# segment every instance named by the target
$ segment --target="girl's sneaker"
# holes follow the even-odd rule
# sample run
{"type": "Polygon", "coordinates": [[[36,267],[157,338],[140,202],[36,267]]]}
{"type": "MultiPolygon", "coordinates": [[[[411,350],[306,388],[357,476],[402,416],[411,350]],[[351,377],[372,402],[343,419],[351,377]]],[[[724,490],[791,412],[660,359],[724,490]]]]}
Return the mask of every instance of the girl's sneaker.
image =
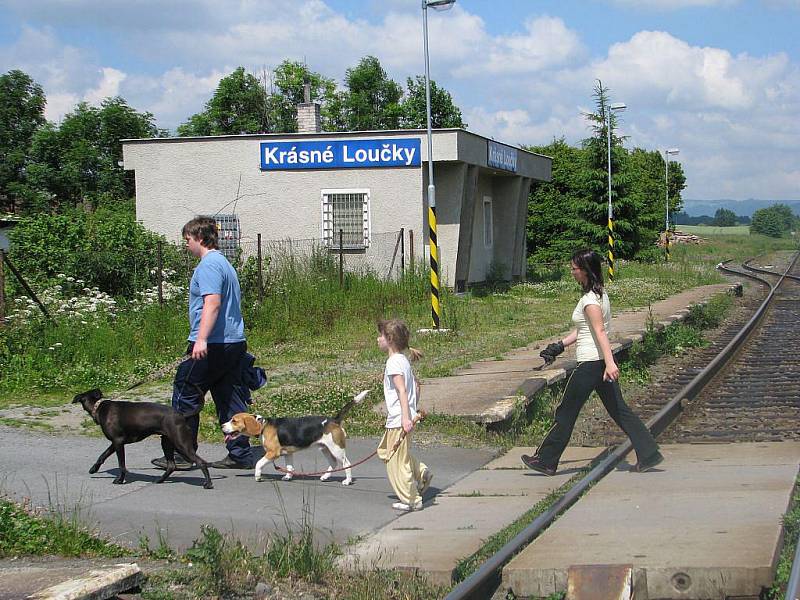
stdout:
{"type": "Polygon", "coordinates": [[[422,501],[420,500],[412,505],[402,502],[396,502],[392,504],[392,508],[396,510],[408,512],[413,511],[417,511],[422,509],[422,501]]]}

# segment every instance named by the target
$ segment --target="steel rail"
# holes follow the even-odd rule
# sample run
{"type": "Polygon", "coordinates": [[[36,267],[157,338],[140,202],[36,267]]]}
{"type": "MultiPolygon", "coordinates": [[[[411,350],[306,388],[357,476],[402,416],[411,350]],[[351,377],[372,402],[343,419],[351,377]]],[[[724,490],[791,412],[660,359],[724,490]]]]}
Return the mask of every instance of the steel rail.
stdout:
{"type": "MultiPolygon", "coordinates": [[[[629,439],[612,450],[585,476],[572,487],[552,506],[532,522],[488,559],[473,573],[458,584],[445,596],[445,600],[480,600],[491,596],[501,583],[502,568],[505,564],[553,523],[558,515],[575,503],[585,491],[610,472],[633,449],[629,439]]],[[[656,436],[669,426],[682,410],[683,402],[694,398],[735,354],[764,316],[777,288],[800,257],[798,252],[781,278],[774,286],[768,281],[754,275],[733,270],[725,265],[731,261],[717,265],[719,269],[757,280],[770,287],[770,292],[751,319],[714,359],[671,399],[664,408],[645,423],[656,436]]]]}
{"type": "MultiPolygon", "coordinates": [[[[767,274],[780,277],[780,273],[778,273],[759,267],[755,267],[748,264],[755,258],[745,261],[742,265],[744,268],[754,272],[760,273],[767,274]]],[[[800,276],[793,275],[784,273],[784,277],[791,279],[795,281],[800,281],[800,276]]]]}

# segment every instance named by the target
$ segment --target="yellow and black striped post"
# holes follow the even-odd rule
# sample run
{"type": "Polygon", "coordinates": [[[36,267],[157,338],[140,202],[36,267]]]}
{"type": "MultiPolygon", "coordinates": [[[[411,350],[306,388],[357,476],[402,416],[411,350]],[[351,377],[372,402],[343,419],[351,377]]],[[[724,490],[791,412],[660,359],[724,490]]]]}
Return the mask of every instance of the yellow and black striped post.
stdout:
{"type": "Polygon", "coordinates": [[[609,215],[608,222],[608,276],[609,282],[613,282],[614,278],[614,239],[613,218],[609,215]]]}
{"type": "Polygon", "coordinates": [[[435,207],[429,206],[428,214],[429,222],[430,268],[431,296],[431,313],[434,330],[440,328],[441,315],[440,296],[439,267],[436,219],[435,207]]]}
{"type": "Polygon", "coordinates": [[[670,234],[669,230],[666,230],[665,235],[665,258],[666,262],[670,262],[670,234]]]}

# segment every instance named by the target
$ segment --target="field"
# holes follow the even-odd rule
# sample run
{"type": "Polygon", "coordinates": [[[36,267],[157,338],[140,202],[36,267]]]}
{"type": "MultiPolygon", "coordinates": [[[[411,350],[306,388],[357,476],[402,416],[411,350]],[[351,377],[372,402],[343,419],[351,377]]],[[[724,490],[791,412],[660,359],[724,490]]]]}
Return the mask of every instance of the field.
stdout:
{"type": "Polygon", "coordinates": [[[722,227],[703,225],[677,225],[676,230],[702,237],[726,235],[749,236],[750,233],[748,225],[740,225],[728,227],[722,227]]]}

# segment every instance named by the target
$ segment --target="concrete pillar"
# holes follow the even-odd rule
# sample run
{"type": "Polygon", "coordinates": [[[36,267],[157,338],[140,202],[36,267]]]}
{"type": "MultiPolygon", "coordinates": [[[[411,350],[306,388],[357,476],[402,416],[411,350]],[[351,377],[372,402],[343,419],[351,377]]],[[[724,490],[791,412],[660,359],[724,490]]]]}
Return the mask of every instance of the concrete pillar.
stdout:
{"type": "Polygon", "coordinates": [[[516,228],[514,235],[514,246],[511,273],[512,280],[524,280],[527,272],[527,237],[526,235],[528,203],[531,183],[531,179],[527,178],[521,178],[521,184],[518,193],[516,228]]]}
{"type": "Polygon", "coordinates": [[[477,193],[479,166],[469,165],[464,174],[464,183],[462,187],[460,221],[455,279],[455,291],[464,291],[469,277],[470,263],[474,233],[475,200],[477,193]]]}

